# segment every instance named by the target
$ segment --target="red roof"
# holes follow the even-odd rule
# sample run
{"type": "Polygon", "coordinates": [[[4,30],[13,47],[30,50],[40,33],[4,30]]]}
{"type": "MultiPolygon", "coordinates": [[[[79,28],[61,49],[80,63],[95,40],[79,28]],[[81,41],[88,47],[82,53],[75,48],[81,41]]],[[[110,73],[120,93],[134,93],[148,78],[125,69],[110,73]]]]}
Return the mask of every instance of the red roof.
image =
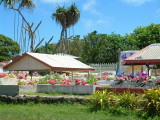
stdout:
{"type": "Polygon", "coordinates": [[[6,66],[8,64],[5,62],[0,62],[0,65],[6,66]]]}

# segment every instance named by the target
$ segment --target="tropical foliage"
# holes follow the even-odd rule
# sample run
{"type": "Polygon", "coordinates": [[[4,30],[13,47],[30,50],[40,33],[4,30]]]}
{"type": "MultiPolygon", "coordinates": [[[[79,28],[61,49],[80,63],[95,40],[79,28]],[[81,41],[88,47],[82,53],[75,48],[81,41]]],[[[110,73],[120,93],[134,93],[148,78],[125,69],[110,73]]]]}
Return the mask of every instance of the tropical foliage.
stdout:
{"type": "Polygon", "coordinates": [[[15,56],[19,54],[20,50],[20,48],[17,42],[14,42],[12,39],[1,34],[0,35],[0,61],[6,61],[11,59],[15,56]]]}

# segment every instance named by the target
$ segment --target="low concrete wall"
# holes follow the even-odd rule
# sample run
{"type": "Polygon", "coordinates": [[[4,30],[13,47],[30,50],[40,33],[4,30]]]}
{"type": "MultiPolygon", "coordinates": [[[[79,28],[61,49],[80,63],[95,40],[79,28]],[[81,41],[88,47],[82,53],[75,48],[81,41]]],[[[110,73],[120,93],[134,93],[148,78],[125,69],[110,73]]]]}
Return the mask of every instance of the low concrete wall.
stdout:
{"type": "Polygon", "coordinates": [[[30,93],[37,92],[37,85],[19,85],[19,93],[30,93]]]}
{"type": "Polygon", "coordinates": [[[36,92],[47,93],[56,93],[73,94],[91,94],[95,91],[96,87],[96,85],[84,85],[86,86],[82,85],[47,85],[43,84],[45,85],[0,85],[0,95],[14,96],[19,94],[28,93],[36,92]]]}
{"type": "Polygon", "coordinates": [[[15,96],[19,94],[19,86],[17,85],[0,85],[0,95],[14,96],[15,96]]]}
{"type": "Polygon", "coordinates": [[[96,86],[94,85],[37,85],[37,92],[41,92],[52,93],[57,92],[57,93],[72,94],[92,94],[95,90],[96,86]]]}
{"type": "Polygon", "coordinates": [[[17,85],[17,83],[18,79],[16,78],[0,78],[0,85],[17,85]]]}

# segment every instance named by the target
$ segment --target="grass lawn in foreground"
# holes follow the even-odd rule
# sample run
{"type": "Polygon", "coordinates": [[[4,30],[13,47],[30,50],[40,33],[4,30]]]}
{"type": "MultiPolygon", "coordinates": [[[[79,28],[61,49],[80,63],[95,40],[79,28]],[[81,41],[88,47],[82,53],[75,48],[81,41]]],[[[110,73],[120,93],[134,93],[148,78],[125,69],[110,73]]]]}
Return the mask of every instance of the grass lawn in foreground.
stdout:
{"type": "Polygon", "coordinates": [[[5,104],[0,104],[0,120],[142,120],[136,116],[135,112],[131,112],[131,113],[126,111],[127,113],[122,115],[118,115],[108,112],[110,111],[105,111],[91,112],[89,109],[88,105],[84,105],[75,103],[71,104],[67,103],[51,104],[39,104],[30,103],[21,105],[5,104]]]}

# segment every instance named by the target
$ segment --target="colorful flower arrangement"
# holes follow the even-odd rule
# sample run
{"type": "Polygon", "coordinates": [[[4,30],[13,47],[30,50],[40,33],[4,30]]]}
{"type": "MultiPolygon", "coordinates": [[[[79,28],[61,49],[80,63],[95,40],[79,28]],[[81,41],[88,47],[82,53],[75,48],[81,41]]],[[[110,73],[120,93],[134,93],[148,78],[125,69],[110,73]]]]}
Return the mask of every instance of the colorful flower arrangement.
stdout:
{"type": "Polygon", "coordinates": [[[117,80],[120,82],[124,82],[124,81],[128,80],[128,76],[126,76],[118,75],[117,80]]]}
{"type": "Polygon", "coordinates": [[[26,78],[25,74],[21,73],[20,72],[17,76],[18,79],[25,79],[26,78]]]}
{"type": "Polygon", "coordinates": [[[98,85],[98,83],[97,82],[93,82],[93,85],[98,85]]]}
{"type": "Polygon", "coordinates": [[[141,86],[143,86],[147,84],[149,82],[145,80],[146,81],[141,82],[141,86]]]}
{"type": "Polygon", "coordinates": [[[72,85],[72,84],[71,80],[64,78],[62,79],[60,84],[63,85],[72,85]]]}
{"type": "Polygon", "coordinates": [[[54,80],[49,80],[48,82],[53,85],[56,84],[57,81],[53,79],[54,80]]]}
{"type": "Polygon", "coordinates": [[[0,78],[8,76],[6,74],[6,73],[0,73],[0,78]]]}
{"type": "Polygon", "coordinates": [[[156,84],[160,85],[160,79],[157,79],[156,82],[156,84]]]}
{"type": "Polygon", "coordinates": [[[75,85],[86,85],[87,83],[88,82],[81,79],[76,79],[75,81],[75,85]]]}

